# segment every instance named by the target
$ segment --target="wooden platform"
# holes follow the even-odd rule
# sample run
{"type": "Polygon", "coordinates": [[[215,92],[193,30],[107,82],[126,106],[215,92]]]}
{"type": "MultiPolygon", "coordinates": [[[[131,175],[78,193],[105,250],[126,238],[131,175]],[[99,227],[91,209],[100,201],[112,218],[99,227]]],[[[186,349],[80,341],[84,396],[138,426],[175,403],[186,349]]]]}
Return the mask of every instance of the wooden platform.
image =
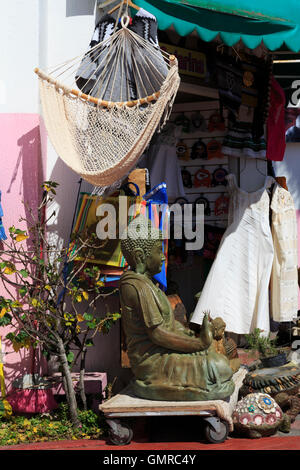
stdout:
{"type": "Polygon", "coordinates": [[[234,430],[231,416],[238,399],[238,392],[242,384],[244,378],[247,372],[246,368],[242,367],[234,374],[233,379],[236,386],[235,391],[228,402],[222,400],[206,401],[164,401],[148,400],[136,397],[132,392],[130,385],[121,392],[100,405],[99,409],[104,413],[106,418],[114,418],[146,416],[160,416],[183,415],[216,416],[223,420],[227,421],[230,431],[234,430]]]}

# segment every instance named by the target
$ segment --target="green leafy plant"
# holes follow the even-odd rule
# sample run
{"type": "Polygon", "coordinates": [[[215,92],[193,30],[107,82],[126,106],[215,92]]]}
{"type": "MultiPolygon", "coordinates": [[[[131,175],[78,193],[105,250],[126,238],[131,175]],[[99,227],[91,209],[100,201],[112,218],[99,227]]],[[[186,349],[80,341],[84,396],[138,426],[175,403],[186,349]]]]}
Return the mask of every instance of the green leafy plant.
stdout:
{"type": "Polygon", "coordinates": [[[280,350],[276,346],[276,340],[271,340],[269,336],[267,337],[261,335],[261,331],[259,328],[255,328],[252,333],[245,336],[247,343],[248,349],[254,352],[258,352],[260,357],[264,358],[265,357],[271,357],[276,355],[280,353],[280,350]]]}
{"type": "MultiPolygon", "coordinates": [[[[67,247],[59,248],[52,243],[47,233],[47,224],[56,215],[49,208],[56,193],[57,183],[48,180],[42,185],[43,198],[36,214],[30,206],[26,206],[27,218],[20,218],[19,222],[27,227],[27,231],[14,226],[9,228],[9,239],[3,242],[3,249],[0,249],[0,279],[7,295],[0,297],[0,326],[11,325],[11,330],[6,336],[12,343],[14,350],[18,351],[22,348],[40,348],[46,357],[56,356],[59,362],[71,420],[74,426],[79,426],[78,408],[70,371],[76,362],[80,364],[80,380],[79,385],[81,401],[85,410],[87,405],[84,387],[84,379],[86,356],[96,334],[106,334],[121,316],[118,312],[102,311],[107,297],[116,293],[118,289],[105,290],[100,278],[100,269],[96,266],[91,267],[87,262],[94,252],[94,235],[90,239],[82,238],[81,233],[74,236],[74,245],[72,251],[67,247]],[[103,312],[100,316],[99,311],[103,312]]],[[[99,249],[99,239],[96,247],[99,249]]]]}
{"type": "Polygon", "coordinates": [[[62,440],[93,439],[98,439],[103,437],[105,433],[105,423],[101,417],[90,410],[86,411],[82,410],[78,410],[78,415],[81,423],[78,427],[74,428],[69,418],[68,407],[66,403],[61,403],[58,410],[42,415],[38,415],[34,417],[12,416],[9,418],[0,420],[0,446],[37,442],[62,440]]]}

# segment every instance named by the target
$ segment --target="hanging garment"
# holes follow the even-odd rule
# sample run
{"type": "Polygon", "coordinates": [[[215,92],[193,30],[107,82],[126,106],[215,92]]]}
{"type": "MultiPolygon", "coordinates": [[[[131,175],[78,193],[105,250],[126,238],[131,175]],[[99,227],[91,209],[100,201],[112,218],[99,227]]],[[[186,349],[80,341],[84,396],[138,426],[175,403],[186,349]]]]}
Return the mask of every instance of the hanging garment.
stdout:
{"type": "Polygon", "coordinates": [[[242,82],[243,75],[241,67],[234,63],[232,59],[228,57],[223,56],[218,58],[216,63],[217,75],[219,94],[221,105],[225,107],[229,110],[234,114],[237,114],[241,104],[242,82]]]}
{"type": "Polygon", "coordinates": [[[282,161],[284,156],[286,146],[285,129],[285,106],[286,100],[284,91],[274,77],[273,75],[271,81],[270,103],[269,114],[267,122],[267,159],[275,161],[282,161]]]}
{"type": "Polygon", "coordinates": [[[228,132],[224,139],[222,149],[223,154],[228,156],[258,158],[266,158],[266,142],[263,135],[259,137],[254,138],[252,130],[253,126],[253,109],[249,108],[245,106],[241,106],[238,120],[229,119],[228,126],[228,132]]]}
{"type": "Polygon", "coordinates": [[[201,325],[204,311],[209,311],[212,318],[220,317],[226,322],[226,331],[241,334],[248,334],[255,328],[260,328],[265,336],[269,334],[269,302],[268,289],[273,259],[273,247],[272,236],[269,224],[269,196],[267,190],[275,180],[268,176],[263,187],[257,191],[249,193],[238,188],[234,174],[227,175],[230,199],[229,217],[229,224],[224,234],[215,259],[210,271],[193,315],[190,321],[201,325]]]}
{"type": "Polygon", "coordinates": [[[178,132],[180,132],[180,128],[169,126],[169,132],[158,134],[151,144],[144,160],[141,163],[149,169],[151,186],[153,187],[164,181],[167,186],[167,192],[169,200],[179,197],[185,197],[185,192],[181,174],[181,169],[176,150],[176,144],[178,132]]]}
{"type": "Polygon", "coordinates": [[[271,204],[272,214],[272,232],[274,247],[274,257],[271,280],[271,308],[273,321],[282,322],[292,321],[297,316],[298,304],[298,253],[297,230],[297,223],[294,203],[290,193],[280,185],[276,184],[273,192],[271,204]]]}

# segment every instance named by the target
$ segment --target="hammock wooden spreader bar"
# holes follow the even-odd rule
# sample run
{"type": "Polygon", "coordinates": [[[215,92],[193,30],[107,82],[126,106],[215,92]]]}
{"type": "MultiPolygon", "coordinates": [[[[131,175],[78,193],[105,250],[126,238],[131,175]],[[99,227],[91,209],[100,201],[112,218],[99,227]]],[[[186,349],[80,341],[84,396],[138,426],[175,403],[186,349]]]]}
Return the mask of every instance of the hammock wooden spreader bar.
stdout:
{"type": "MultiPolygon", "coordinates": [[[[72,94],[84,100],[92,103],[98,106],[109,107],[113,104],[115,106],[125,106],[132,107],[134,106],[152,102],[152,101],[157,100],[160,95],[160,92],[156,92],[144,98],[139,98],[141,99],[131,101],[123,102],[114,102],[114,103],[96,98],[89,95],[83,93],[78,90],[68,87],[64,85],[58,81],[53,79],[50,75],[45,74],[43,71],[36,67],[34,71],[39,77],[45,80],[59,88],[61,88],[64,92],[72,94]]],[[[170,56],[170,65],[172,66],[175,62],[175,56],[170,56]]]]}
{"type": "MultiPolygon", "coordinates": [[[[84,53],[49,70],[33,69],[39,79],[40,96],[45,124],[49,137],[56,152],[69,167],[87,181],[97,187],[108,188],[120,183],[137,164],[155,132],[162,129],[170,115],[180,81],[177,58],[160,49],[156,35],[150,37],[146,30],[144,38],[129,28],[129,15],[123,15],[121,19],[121,28],[117,30],[118,21],[112,20],[115,27],[111,34],[84,53]]],[[[137,12],[137,21],[143,26],[145,18],[150,16],[156,26],[154,17],[137,12]]]]}

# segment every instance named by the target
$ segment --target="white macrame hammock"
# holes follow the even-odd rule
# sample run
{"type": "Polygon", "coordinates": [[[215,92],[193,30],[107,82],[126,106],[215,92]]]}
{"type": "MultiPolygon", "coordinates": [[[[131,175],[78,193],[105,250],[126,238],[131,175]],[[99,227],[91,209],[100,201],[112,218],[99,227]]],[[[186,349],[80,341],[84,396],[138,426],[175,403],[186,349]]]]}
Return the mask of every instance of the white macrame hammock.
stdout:
{"type": "Polygon", "coordinates": [[[89,182],[95,186],[108,187],[121,180],[135,167],[140,157],[149,143],[155,131],[160,129],[169,117],[180,82],[176,57],[166,53],[128,28],[129,16],[123,15],[120,19],[121,27],[118,31],[116,25],[113,33],[86,53],[67,62],[46,73],[38,69],[34,69],[39,78],[40,94],[45,124],[50,139],[57,153],[67,165],[89,182]],[[86,78],[84,87],[76,88],[78,75],[86,78]],[[90,83],[88,95],[83,92],[90,83]]]}

